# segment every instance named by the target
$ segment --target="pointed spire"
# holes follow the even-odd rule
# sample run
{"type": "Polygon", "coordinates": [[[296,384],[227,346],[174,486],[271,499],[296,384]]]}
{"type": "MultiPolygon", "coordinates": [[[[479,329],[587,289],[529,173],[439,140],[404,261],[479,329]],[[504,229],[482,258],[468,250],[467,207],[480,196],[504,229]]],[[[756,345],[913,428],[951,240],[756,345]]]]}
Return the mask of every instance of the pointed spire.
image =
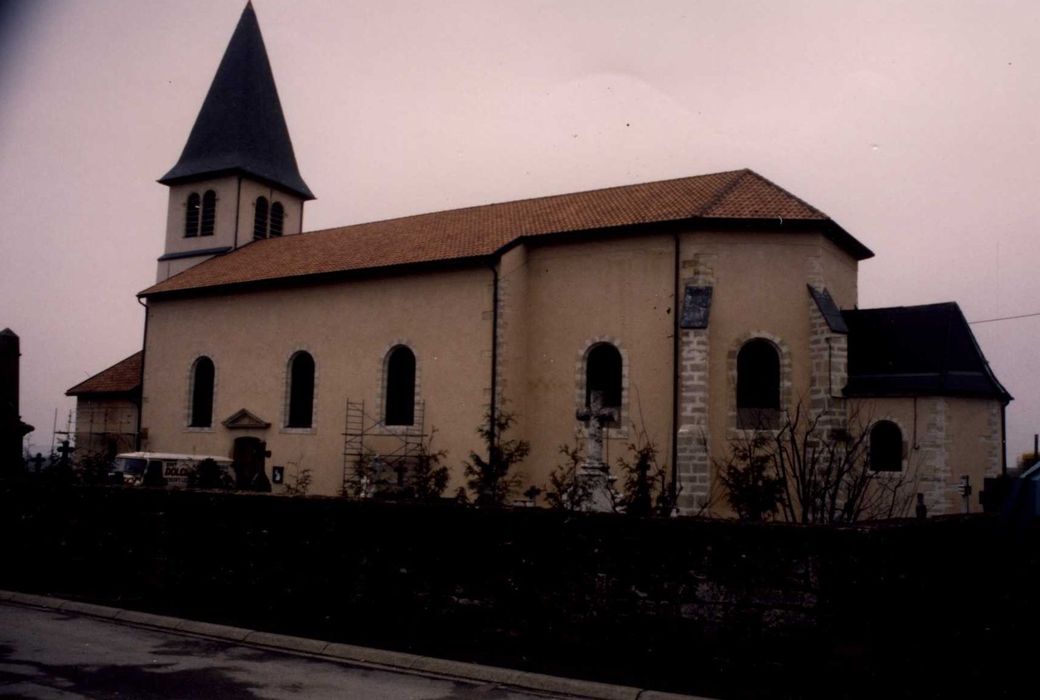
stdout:
{"type": "Polygon", "coordinates": [[[315,198],[300,175],[256,16],[250,1],[246,6],[222,59],[179,161],[159,182],[167,185],[230,172],[241,172],[286,189],[306,199],[315,198]]]}

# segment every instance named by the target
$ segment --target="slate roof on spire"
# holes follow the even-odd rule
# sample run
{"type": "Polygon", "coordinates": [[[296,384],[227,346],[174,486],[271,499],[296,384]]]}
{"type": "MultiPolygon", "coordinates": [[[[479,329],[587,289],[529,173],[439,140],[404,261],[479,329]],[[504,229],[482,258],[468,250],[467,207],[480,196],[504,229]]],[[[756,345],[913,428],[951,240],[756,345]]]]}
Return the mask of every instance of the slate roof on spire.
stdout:
{"type": "Polygon", "coordinates": [[[255,12],[250,2],[245,8],[227,48],[178,163],[158,181],[168,185],[226,173],[244,173],[309,199],[315,198],[300,175],[255,12]]]}

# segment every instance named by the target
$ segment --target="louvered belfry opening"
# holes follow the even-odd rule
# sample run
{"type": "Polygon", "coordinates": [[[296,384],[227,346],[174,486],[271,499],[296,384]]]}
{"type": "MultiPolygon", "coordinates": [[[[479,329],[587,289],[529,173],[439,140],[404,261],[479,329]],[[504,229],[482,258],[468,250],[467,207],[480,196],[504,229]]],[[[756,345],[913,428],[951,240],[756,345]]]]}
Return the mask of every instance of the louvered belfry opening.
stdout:
{"type": "Polygon", "coordinates": [[[267,237],[268,215],[268,200],[262,196],[257,198],[255,205],[253,235],[254,240],[262,239],[267,237]]]}

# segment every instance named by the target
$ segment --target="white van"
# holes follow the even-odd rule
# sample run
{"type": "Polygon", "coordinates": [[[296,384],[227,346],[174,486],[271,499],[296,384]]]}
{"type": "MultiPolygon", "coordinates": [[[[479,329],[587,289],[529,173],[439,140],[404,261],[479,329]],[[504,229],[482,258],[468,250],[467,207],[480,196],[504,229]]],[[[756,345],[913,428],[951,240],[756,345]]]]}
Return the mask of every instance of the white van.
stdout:
{"type": "Polygon", "coordinates": [[[186,488],[189,483],[189,476],[195,472],[199,463],[210,458],[217,464],[229,485],[234,483],[231,458],[208,455],[192,455],[172,453],[132,452],[117,455],[113,464],[112,475],[121,475],[123,483],[127,485],[139,485],[150,483],[175,488],[186,488]]]}

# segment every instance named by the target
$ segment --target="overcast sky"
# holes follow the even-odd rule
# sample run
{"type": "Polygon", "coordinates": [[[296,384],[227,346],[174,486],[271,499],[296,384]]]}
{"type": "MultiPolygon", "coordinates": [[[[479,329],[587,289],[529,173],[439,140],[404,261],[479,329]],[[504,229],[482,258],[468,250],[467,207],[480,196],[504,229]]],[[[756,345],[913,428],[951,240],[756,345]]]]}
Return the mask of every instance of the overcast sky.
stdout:
{"type": "MultiPolygon", "coordinates": [[[[664,1],[567,1],[349,2],[342,0],[254,1],[303,177],[318,197],[305,208],[306,230],[458,207],[749,167],[826,212],[877,254],[860,265],[860,307],[957,301],[970,321],[1040,312],[1040,278],[1035,257],[1040,212],[1040,2],[664,1]]],[[[141,348],[144,314],[134,295],[152,283],[164,236],[168,189],[154,181],[176,162],[243,6],[243,0],[0,0],[0,327],[10,327],[22,338],[21,409],[38,450],[49,450],[54,410],[62,424],[73,403],[63,391],[141,348]]],[[[1008,410],[1009,453],[1031,449],[1040,414],[1039,317],[972,325],[998,377],[1016,398],[1008,410]]]]}

